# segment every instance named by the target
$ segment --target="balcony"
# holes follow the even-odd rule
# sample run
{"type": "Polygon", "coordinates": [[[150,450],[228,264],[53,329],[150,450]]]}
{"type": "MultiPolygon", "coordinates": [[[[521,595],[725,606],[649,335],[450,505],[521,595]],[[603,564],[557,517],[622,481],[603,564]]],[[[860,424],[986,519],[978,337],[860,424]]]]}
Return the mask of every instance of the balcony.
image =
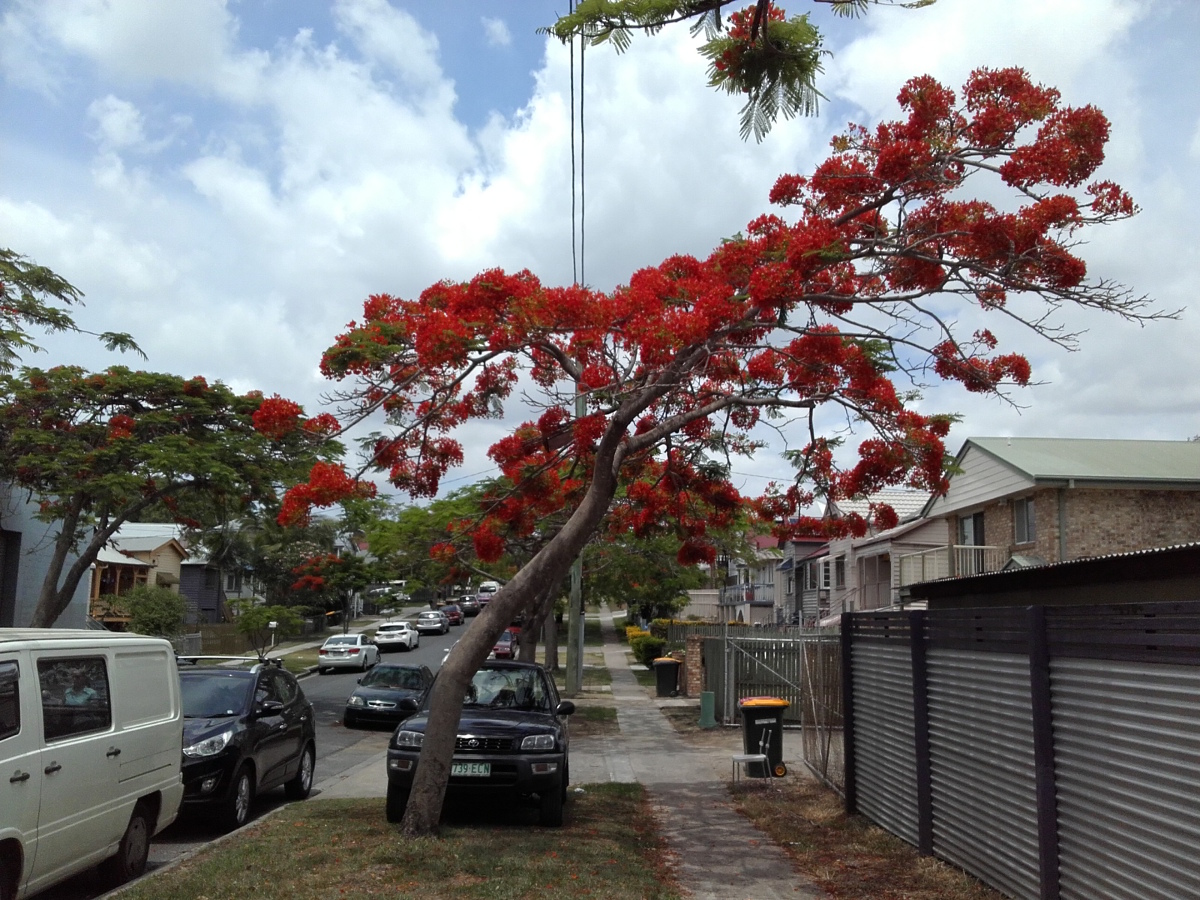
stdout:
{"type": "Polygon", "coordinates": [[[899,557],[901,586],[951,577],[962,577],[1000,571],[1008,559],[1007,548],[979,545],[955,545],[948,547],[939,547],[899,557]]]}

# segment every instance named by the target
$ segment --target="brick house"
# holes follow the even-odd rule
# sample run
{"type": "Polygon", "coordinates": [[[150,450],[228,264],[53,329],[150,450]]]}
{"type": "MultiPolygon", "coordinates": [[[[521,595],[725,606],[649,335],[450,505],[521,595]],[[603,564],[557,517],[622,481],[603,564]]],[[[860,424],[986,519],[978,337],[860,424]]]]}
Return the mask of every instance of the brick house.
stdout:
{"type": "Polygon", "coordinates": [[[901,585],[1189,543],[1200,539],[1200,442],[1031,438],[969,438],[955,458],[956,469],[946,495],[929,499],[922,517],[944,521],[951,543],[901,558],[901,585]]]}

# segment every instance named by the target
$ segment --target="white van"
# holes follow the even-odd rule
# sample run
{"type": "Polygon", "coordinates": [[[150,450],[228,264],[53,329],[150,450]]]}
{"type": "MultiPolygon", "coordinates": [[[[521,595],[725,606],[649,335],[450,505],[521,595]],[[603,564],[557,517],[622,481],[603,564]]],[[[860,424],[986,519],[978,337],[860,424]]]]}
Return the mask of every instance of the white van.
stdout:
{"type": "Polygon", "coordinates": [[[152,836],[175,820],[181,801],[182,718],[179,680],[173,648],[165,640],[138,635],[86,630],[0,628],[0,900],[29,896],[101,862],[111,883],[120,883],[143,873],[152,836]]]}

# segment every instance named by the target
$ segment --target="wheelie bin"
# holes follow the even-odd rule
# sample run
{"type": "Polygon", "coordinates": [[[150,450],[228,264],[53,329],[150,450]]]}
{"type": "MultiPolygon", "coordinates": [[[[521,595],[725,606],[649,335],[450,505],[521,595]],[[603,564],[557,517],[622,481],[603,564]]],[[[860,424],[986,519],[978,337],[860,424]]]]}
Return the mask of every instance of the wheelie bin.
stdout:
{"type": "Polygon", "coordinates": [[[680,665],[679,661],[670,657],[662,657],[654,659],[652,664],[656,675],[656,697],[671,697],[678,695],[678,673],[680,665]]]}
{"type": "Polygon", "coordinates": [[[791,704],[785,699],[773,697],[750,697],[738,700],[739,711],[742,717],[744,750],[745,754],[764,754],[767,758],[767,763],[747,762],[747,775],[751,777],[782,777],[788,772],[783,761],[782,723],[784,712],[791,704]]]}

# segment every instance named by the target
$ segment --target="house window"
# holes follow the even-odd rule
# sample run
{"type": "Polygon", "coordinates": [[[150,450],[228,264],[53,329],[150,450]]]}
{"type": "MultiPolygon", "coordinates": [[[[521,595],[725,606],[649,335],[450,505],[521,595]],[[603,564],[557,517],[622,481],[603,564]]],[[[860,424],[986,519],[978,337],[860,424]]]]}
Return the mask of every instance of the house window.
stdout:
{"type": "Polygon", "coordinates": [[[789,575],[786,581],[786,593],[789,595],[793,595],[795,591],[795,580],[793,576],[789,575]]]}
{"type": "Polygon", "coordinates": [[[1014,501],[1013,507],[1015,527],[1015,542],[1019,544],[1032,543],[1036,540],[1035,521],[1035,510],[1033,498],[1022,498],[1014,501]]]}
{"type": "Polygon", "coordinates": [[[845,569],[845,557],[839,557],[834,561],[835,585],[838,588],[844,588],[846,584],[845,569]]]}
{"type": "Polygon", "coordinates": [[[204,572],[204,588],[208,590],[216,589],[218,585],[218,574],[215,569],[207,568],[204,572]]]}
{"type": "Polygon", "coordinates": [[[820,562],[821,568],[821,575],[819,587],[823,589],[829,589],[831,581],[831,562],[828,558],[820,562]]]}
{"type": "Polygon", "coordinates": [[[958,523],[959,538],[958,543],[962,546],[981,546],[985,545],[984,532],[984,516],[981,512],[959,518],[958,523]]]}
{"type": "Polygon", "coordinates": [[[241,572],[234,571],[226,573],[225,582],[225,588],[226,592],[234,593],[241,591],[241,572]]]}

